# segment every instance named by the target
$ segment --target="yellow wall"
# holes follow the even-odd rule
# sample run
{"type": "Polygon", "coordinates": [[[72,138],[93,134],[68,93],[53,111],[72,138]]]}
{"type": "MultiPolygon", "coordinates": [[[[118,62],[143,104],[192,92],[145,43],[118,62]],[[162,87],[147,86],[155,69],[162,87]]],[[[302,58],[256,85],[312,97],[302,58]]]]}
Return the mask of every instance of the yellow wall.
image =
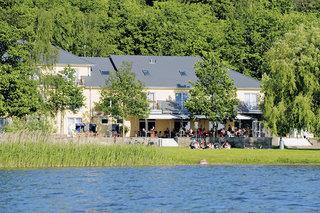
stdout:
{"type": "Polygon", "coordinates": [[[139,119],[135,118],[131,118],[129,119],[131,127],[129,135],[131,136],[129,137],[135,137],[137,134],[139,130],[139,119]]]}
{"type": "Polygon", "coordinates": [[[228,130],[229,126],[229,124],[234,131],[235,123],[234,121],[227,120],[226,124],[225,125],[225,130],[228,130]]]}
{"type": "MultiPolygon", "coordinates": [[[[101,89],[97,88],[84,88],[83,93],[85,97],[85,105],[77,113],[73,113],[68,111],[65,113],[64,120],[64,134],[67,134],[68,130],[68,118],[82,118],[83,122],[89,123],[91,117],[95,117],[96,114],[94,109],[97,102],[99,102],[101,95],[100,93],[101,89]]],[[[146,88],[146,92],[154,93],[155,101],[164,101],[175,100],[175,93],[188,91],[188,89],[164,88],[146,88]]],[[[174,127],[174,120],[156,120],[156,125],[155,127],[158,132],[163,132],[171,126],[171,132],[174,127]]],[[[75,69],[77,73],[77,77],[81,79],[81,76],[89,76],[91,71],[90,65],[84,65],[80,66],[74,65],[70,67],[75,69]]],[[[127,120],[131,123],[126,123],[131,129],[130,136],[135,136],[135,135],[139,129],[139,119],[135,118],[131,118],[127,120]]],[[[260,91],[256,89],[239,89],[237,92],[237,96],[240,101],[244,101],[244,93],[256,93],[260,94],[260,91]]],[[[50,72],[56,73],[64,69],[65,66],[59,65],[49,68],[43,68],[43,72],[46,73],[50,72]]],[[[198,121],[199,125],[198,124],[199,128],[205,128],[207,131],[209,128],[209,124],[208,120],[203,119],[198,121]]],[[[60,124],[61,116],[59,113],[56,118],[57,130],[61,129],[60,128],[60,124]]],[[[195,122],[191,121],[191,128],[195,129],[194,128],[194,123],[195,122]]],[[[228,127],[228,124],[225,126],[228,127]]]]}
{"type": "Polygon", "coordinates": [[[237,98],[241,101],[245,101],[245,94],[248,93],[254,93],[259,95],[257,96],[261,98],[258,99],[261,99],[262,95],[261,96],[260,90],[254,89],[238,89],[237,92],[237,98]]]}
{"type": "MultiPolygon", "coordinates": [[[[75,69],[76,73],[76,76],[79,81],[82,75],[83,76],[90,76],[91,72],[91,65],[87,64],[89,65],[70,65],[71,68],[75,69]]],[[[53,65],[55,66],[47,67],[40,67],[40,68],[42,71],[42,73],[47,74],[52,73],[50,74],[55,74],[59,73],[59,72],[64,70],[65,67],[67,67],[67,65],[53,65]]]]}
{"type": "Polygon", "coordinates": [[[163,134],[163,133],[167,128],[171,131],[173,130],[174,126],[174,120],[156,120],[156,131],[160,132],[161,130],[162,134],[163,134]]]}

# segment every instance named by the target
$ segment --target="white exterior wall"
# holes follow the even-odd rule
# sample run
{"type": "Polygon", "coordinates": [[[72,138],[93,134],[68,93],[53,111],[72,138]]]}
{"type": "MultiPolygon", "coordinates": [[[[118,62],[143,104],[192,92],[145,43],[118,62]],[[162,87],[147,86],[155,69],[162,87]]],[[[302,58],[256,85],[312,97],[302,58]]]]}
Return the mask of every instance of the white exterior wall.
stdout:
{"type": "MultiPolygon", "coordinates": [[[[70,65],[71,68],[75,69],[76,73],[76,79],[79,80],[81,79],[81,76],[90,76],[91,74],[91,66],[89,65],[70,65]]],[[[62,71],[63,71],[65,67],[68,67],[65,65],[55,65],[55,66],[43,68],[41,68],[43,73],[46,74],[57,74],[62,71]]]]}
{"type": "Polygon", "coordinates": [[[174,101],[175,99],[175,93],[180,92],[184,92],[189,90],[184,89],[180,89],[168,88],[162,89],[152,88],[148,88],[146,91],[150,93],[154,93],[155,101],[159,101],[159,100],[163,101],[167,101],[171,100],[174,101]]]}
{"type": "MultiPolygon", "coordinates": [[[[152,93],[154,93],[155,101],[162,100],[175,100],[175,93],[180,92],[184,92],[189,90],[187,89],[176,89],[172,88],[162,89],[149,88],[145,91],[152,93]]],[[[241,101],[245,101],[245,94],[249,93],[253,93],[258,95],[258,97],[262,97],[262,96],[259,89],[238,89],[237,92],[237,98],[241,101]]]]}
{"type": "MultiPolygon", "coordinates": [[[[62,134],[68,134],[68,118],[82,118],[82,122],[87,123],[89,123],[92,116],[94,116],[94,108],[96,103],[99,102],[101,95],[101,89],[99,88],[84,88],[83,93],[85,97],[85,102],[84,106],[76,113],[68,112],[67,111],[64,117],[64,133],[62,134]]],[[[175,94],[176,92],[180,92],[187,91],[186,89],[182,90],[170,88],[166,89],[157,89],[151,88],[146,90],[147,92],[154,93],[155,101],[163,100],[170,100],[174,101],[175,99],[175,94]]],[[[240,101],[244,101],[244,94],[249,93],[255,93],[260,95],[260,91],[258,90],[238,90],[237,92],[237,96],[240,101]]],[[[57,120],[57,130],[61,129],[60,128],[60,115],[59,113],[57,120]]],[[[129,127],[133,125],[127,122],[125,123],[129,127]]]]}
{"type": "MultiPolygon", "coordinates": [[[[61,125],[61,119],[63,119],[63,130],[62,134],[68,134],[69,127],[68,122],[68,118],[81,118],[83,122],[87,123],[89,122],[93,112],[94,102],[98,102],[100,97],[100,89],[95,88],[84,88],[83,90],[83,94],[85,98],[84,105],[85,106],[81,107],[77,113],[73,113],[70,111],[66,111],[63,117],[60,112],[57,115],[55,119],[56,121],[56,130],[59,134],[60,133],[61,125]]],[[[75,69],[76,73],[76,80],[80,80],[82,76],[90,76],[91,74],[91,65],[70,65],[71,68],[75,69]]],[[[55,66],[47,67],[40,67],[41,71],[42,69],[43,74],[57,74],[62,71],[65,70],[63,69],[69,65],[53,65],[55,66]]]]}
{"type": "Polygon", "coordinates": [[[261,95],[260,90],[256,89],[238,89],[237,92],[237,98],[241,101],[245,101],[245,94],[251,93],[252,94],[257,94],[259,98],[260,96],[261,98],[261,95]]]}
{"type": "MultiPolygon", "coordinates": [[[[94,87],[94,88],[90,87],[90,88],[87,87],[83,89],[83,92],[85,99],[84,105],[77,113],[73,113],[69,111],[65,112],[64,119],[64,127],[63,134],[68,134],[69,127],[68,124],[68,118],[81,118],[83,123],[89,123],[91,118],[91,117],[95,115],[94,108],[96,103],[99,102],[101,95],[101,88],[94,87]]],[[[163,101],[175,101],[175,93],[180,92],[185,92],[190,89],[165,88],[146,88],[146,92],[154,93],[154,98],[156,102],[160,100],[163,101]]],[[[81,76],[89,76],[91,71],[90,65],[85,65],[83,66],[69,66],[76,70],[78,80],[80,80],[81,76]]],[[[244,97],[246,93],[255,93],[260,95],[261,97],[260,90],[254,89],[239,89],[237,92],[237,96],[240,101],[245,101],[245,97],[244,97]]],[[[57,73],[63,70],[66,66],[58,65],[53,67],[44,69],[44,73],[57,73]]],[[[61,114],[59,113],[56,118],[56,122],[57,126],[56,125],[57,132],[59,132],[61,123],[61,114]]],[[[127,122],[125,123],[129,126],[133,125],[127,122]]]]}
{"type": "MultiPolygon", "coordinates": [[[[85,98],[84,105],[85,106],[81,107],[77,113],[72,113],[71,111],[67,111],[64,118],[64,133],[62,134],[68,134],[68,127],[69,129],[68,122],[68,118],[82,118],[82,122],[86,123],[90,123],[91,117],[93,117],[95,115],[95,111],[94,109],[97,102],[99,102],[101,94],[100,91],[102,91],[98,88],[93,88],[89,87],[91,88],[84,88],[83,90],[83,94],[85,98]]],[[[61,124],[59,123],[58,123],[59,125],[61,124]]]]}

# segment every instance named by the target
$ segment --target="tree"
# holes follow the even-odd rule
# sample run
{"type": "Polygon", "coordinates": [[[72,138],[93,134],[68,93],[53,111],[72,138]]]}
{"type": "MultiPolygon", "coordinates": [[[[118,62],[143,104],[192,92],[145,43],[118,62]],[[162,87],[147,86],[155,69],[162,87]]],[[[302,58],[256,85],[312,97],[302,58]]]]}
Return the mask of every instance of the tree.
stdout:
{"type": "Polygon", "coordinates": [[[236,89],[232,80],[227,74],[228,70],[223,64],[221,60],[216,56],[212,54],[207,54],[204,59],[197,64],[195,68],[198,80],[192,84],[193,86],[190,92],[190,98],[186,101],[185,105],[192,115],[204,115],[211,121],[217,122],[221,122],[226,119],[233,117],[235,113],[236,106],[238,105],[238,101],[236,93],[236,89]]]}
{"type": "MultiPolygon", "coordinates": [[[[102,89],[100,102],[97,104],[98,109],[104,113],[113,117],[120,117],[123,119],[123,123],[128,117],[140,117],[144,118],[148,116],[149,112],[149,104],[146,92],[144,92],[144,86],[140,81],[136,79],[135,74],[131,70],[131,64],[126,62],[122,64],[119,70],[112,73],[107,81],[106,86],[102,89]]],[[[123,138],[124,136],[124,124],[122,130],[123,138]]]]}
{"type": "Polygon", "coordinates": [[[0,32],[0,107],[0,116],[4,116],[9,117],[14,116],[21,117],[34,112],[40,107],[40,98],[37,89],[37,82],[34,78],[35,71],[35,67],[32,61],[31,53],[33,49],[32,38],[33,40],[33,33],[29,26],[32,22],[32,12],[28,9],[20,7],[14,7],[7,10],[1,8],[0,23],[1,27],[0,32]]]}
{"type": "Polygon", "coordinates": [[[63,133],[64,115],[66,110],[69,110],[75,113],[84,105],[84,96],[82,92],[82,88],[78,87],[76,84],[75,74],[75,70],[67,66],[61,73],[55,74],[43,75],[42,84],[45,108],[57,115],[59,111],[61,114],[61,120],[60,133],[63,133]]]}
{"type": "Polygon", "coordinates": [[[271,50],[267,53],[266,57],[270,67],[270,72],[264,75],[263,80],[263,91],[265,95],[264,102],[264,116],[266,125],[275,135],[284,136],[294,129],[314,131],[318,135],[320,131],[320,72],[320,27],[308,27],[301,25],[295,30],[286,34],[284,38],[278,41],[271,50]]]}

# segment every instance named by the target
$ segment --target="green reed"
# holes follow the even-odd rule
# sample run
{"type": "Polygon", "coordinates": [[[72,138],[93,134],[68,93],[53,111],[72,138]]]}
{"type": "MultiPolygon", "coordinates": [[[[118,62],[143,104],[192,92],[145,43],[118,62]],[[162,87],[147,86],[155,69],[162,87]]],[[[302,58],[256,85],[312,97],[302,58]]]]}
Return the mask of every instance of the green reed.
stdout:
{"type": "Polygon", "coordinates": [[[0,143],[0,168],[22,168],[45,167],[80,167],[95,166],[99,167],[112,166],[135,166],[158,165],[169,165],[174,164],[172,160],[164,155],[162,151],[160,151],[155,147],[148,147],[140,145],[108,145],[110,146],[95,144],[81,144],[72,142],[66,143],[27,142],[23,143],[0,143]]]}
{"type": "Polygon", "coordinates": [[[58,167],[101,167],[124,166],[147,166],[170,165],[191,165],[198,164],[200,160],[205,159],[211,164],[258,164],[281,165],[320,165],[320,151],[316,150],[276,150],[272,149],[266,150],[250,150],[242,149],[220,150],[193,150],[186,148],[168,148],[140,145],[104,145],[96,143],[58,142],[48,136],[42,135],[17,135],[11,138],[6,138],[7,141],[0,140],[0,168],[35,168],[58,167]]]}

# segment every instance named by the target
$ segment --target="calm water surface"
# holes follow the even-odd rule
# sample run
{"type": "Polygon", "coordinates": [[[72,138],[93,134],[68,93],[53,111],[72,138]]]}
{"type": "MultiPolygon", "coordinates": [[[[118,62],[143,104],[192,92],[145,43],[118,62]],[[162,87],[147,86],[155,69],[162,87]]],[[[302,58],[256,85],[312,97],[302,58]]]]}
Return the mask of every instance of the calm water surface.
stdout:
{"type": "Polygon", "coordinates": [[[165,212],[292,212],[320,212],[320,167],[292,167],[270,166],[183,166],[181,167],[124,168],[39,169],[33,170],[0,171],[0,212],[111,212],[152,212],[156,213],[165,212]]]}

